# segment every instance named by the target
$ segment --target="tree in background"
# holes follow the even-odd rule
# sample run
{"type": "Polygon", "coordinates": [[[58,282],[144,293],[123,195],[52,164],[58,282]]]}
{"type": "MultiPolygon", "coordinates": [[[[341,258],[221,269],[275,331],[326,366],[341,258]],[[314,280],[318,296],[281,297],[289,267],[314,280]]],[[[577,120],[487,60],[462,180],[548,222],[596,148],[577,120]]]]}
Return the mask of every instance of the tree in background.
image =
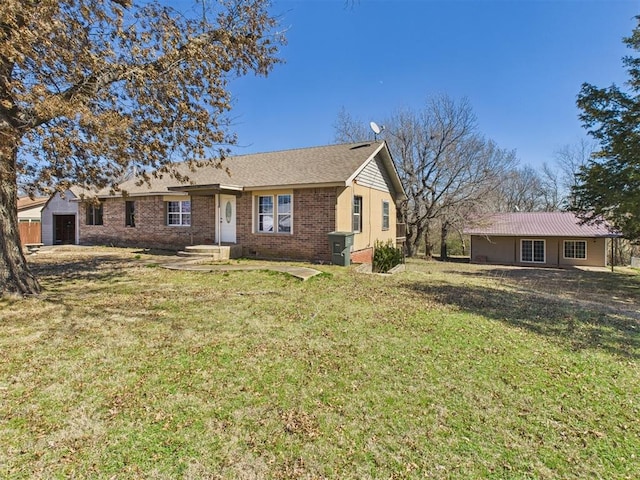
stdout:
{"type": "MultiPolygon", "coordinates": [[[[622,63],[627,67],[629,78],[627,84],[630,91],[624,91],[614,84],[607,88],[598,88],[587,83],[583,84],[576,103],[581,110],[580,118],[591,136],[599,142],[600,150],[594,154],[588,164],[581,169],[577,176],[577,183],[572,189],[571,207],[585,222],[597,222],[607,220],[622,232],[629,239],[640,240],[640,56],[625,56],[622,63]]],[[[636,51],[640,51],[640,16],[637,16],[638,25],[634,28],[631,37],[623,39],[628,47],[636,51]]]]}
{"type": "Polygon", "coordinates": [[[333,125],[335,132],[334,140],[338,143],[355,143],[362,142],[369,139],[373,140],[375,136],[372,130],[361,121],[354,119],[343,106],[338,113],[336,120],[333,125]]]}
{"type": "Polygon", "coordinates": [[[203,0],[191,16],[155,2],[134,6],[131,0],[3,0],[0,4],[0,292],[37,293],[40,285],[29,271],[20,247],[16,204],[18,175],[28,181],[21,186],[30,192],[63,190],[72,185],[101,187],[112,186],[133,166],[162,173],[170,173],[173,160],[199,162],[216,155],[224,156],[222,145],[235,143],[225,113],[231,108],[228,81],[235,76],[251,72],[266,75],[278,60],[276,56],[283,39],[275,32],[276,22],[268,13],[269,0],[233,0],[216,3],[203,0]]]}
{"type": "Polygon", "coordinates": [[[541,177],[537,171],[529,166],[520,167],[518,166],[504,173],[499,185],[490,197],[486,201],[487,211],[491,213],[498,212],[518,212],[516,211],[529,212],[538,211],[542,209],[542,195],[543,183],[541,177]]]}
{"type": "Polygon", "coordinates": [[[582,139],[575,144],[564,146],[555,152],[553,161],[543,163],[540,169],[535,169],[529,165],[518,166],[511,170],[507,171],[498,188],[487,202],[487,211],[500,212],[514,212],[519,211],[526,212],[545,211],[550,212],[566,209],[569,205],[571,189],[576,183],[576,176],[580,169],[588,162],[595,147],[592,143],[582,139]]]}
{"type": "Polygon", "coordinates": [[[489,210],[487,200],[500,185],[503,177],[516,162],[515,152],[499,148],[493,141],[477,136],[477,145],[465,154],[460,155],[457,159],[458,164],[449,174],[445,174],[446,182],[442,184],[442,195],[434,202],[439,208],[434,209],[435,217],[439,222],[440,232],[440,258],[444,260],[448,259],[447,238],[452,231],[462,232],[464,225],[482,216],[489,210]]]}
{"type": "Polygon", "coordinates": [[[570,145],[565,145],[556,151],[554,157],[554,164],[557,170],[562,194],[567,202],[569,201],[572,189],[578,185],[578,180],[577,175],[589,162],[597,149],[597,144],[592,141],[581,139],[577,143],[570,145]]]}
{"type": "MultiPolygon", "coordinates": [[[[384,123],[386,127],[382,134],[389,145],[408,199],[401,209],[407,228],[407,254],[412,257],[424,240],[427,256],[431,255],[434,234],[446,240],[448,233],[470,216],[480,211],[486,198],[497,189],[505,172],[515,165],[515,153],[503,150],[479,134],[475,116],[467,100],[455,101],[445,95],[430,99],[421,110],[403,109],[389,117],[384,123]],[[440,232],[434,231],[437,226],[440,232]]],[[[361,123],[354,120],[342,110],[335,125],[337,141],[361,141],[371,135],[364,130],[361,123]]],[[[441,241],[441,257],[447,258],[446,241],[441,241]]]]}

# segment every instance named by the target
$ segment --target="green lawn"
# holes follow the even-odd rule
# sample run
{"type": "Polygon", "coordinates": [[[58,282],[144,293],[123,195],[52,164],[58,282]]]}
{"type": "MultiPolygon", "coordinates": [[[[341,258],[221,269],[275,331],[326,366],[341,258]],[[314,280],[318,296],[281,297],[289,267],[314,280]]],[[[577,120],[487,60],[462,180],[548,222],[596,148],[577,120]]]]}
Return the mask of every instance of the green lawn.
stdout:
{"type": "Polygon", "coordinates": [[[319,266],[326,274],[305,282],[267,271],[212,273],[170,271],[156,266],[162,257],[126,250],[104,250],[37,255],[32,262],[46,290],[39,298],[0,300],[0,478],[214,478],[231,479],[546,478],[637,478],[640,467],[640,278],[637,272],[596,272],[508,269],[485,266],[411,261],[407,272],[391,276],[365,275],[345,267],[319,266]]]}

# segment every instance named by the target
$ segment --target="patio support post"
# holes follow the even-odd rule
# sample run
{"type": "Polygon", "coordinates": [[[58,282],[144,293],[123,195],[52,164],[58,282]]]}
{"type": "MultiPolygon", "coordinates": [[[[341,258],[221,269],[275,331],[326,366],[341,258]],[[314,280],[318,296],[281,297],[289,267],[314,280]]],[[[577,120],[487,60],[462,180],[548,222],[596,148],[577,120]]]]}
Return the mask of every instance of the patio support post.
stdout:
{"type": "Polygon", "coordinates": [[[611,271],[614,272],[615,256],[615,245],[616,239],[617,238],[613,237],[611,239],[611,271]]]}

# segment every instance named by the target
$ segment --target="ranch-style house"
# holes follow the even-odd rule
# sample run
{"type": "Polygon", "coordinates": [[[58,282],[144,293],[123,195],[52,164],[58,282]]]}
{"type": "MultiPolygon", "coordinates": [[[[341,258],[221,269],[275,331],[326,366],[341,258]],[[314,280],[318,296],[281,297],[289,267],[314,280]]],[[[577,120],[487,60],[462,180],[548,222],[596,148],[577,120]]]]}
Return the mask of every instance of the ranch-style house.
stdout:
{"type": "Polygon", "coordinates": [[[177,165],[177,172],[188,177],[188,182],[180,183],[168,175],[151,179],[149,184],[137,185],[138,178],[120,184],[121,191],[114,195],[105,190],[91,193],[75,188],[50,200],[49,218],[43,221],[43,240],[45,244],[68,243],[134,246],[177,250],[196,245],[229,245],[237,255],[330,262],[332,257],[328,236],[332,231],[352,234],[351,262],[370,262],[375,241],[398,243],[404,240],[404,225],[396,223],[398,205],[406,197],[386,142],[375,141],[315,147],[229,157],[218,167],[211,165],[190,170],[187,164],[177,165]],[[99,198],[99,203],[87,201],[88,196],[99,198]]]}

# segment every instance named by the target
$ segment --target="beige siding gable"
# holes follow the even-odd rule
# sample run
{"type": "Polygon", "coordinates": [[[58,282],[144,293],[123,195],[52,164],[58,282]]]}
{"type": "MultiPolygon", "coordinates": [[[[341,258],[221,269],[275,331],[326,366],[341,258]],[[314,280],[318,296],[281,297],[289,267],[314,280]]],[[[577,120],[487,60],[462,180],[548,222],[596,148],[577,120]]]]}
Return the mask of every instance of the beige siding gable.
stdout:
{"type": "Polygon", "coordinates": [[[360,185],[368,187],[385,192],[392,192],[392,183],[388,173],[381,159],[377,156],[371,160],[357,176],[355,182],[360,185]]]}

